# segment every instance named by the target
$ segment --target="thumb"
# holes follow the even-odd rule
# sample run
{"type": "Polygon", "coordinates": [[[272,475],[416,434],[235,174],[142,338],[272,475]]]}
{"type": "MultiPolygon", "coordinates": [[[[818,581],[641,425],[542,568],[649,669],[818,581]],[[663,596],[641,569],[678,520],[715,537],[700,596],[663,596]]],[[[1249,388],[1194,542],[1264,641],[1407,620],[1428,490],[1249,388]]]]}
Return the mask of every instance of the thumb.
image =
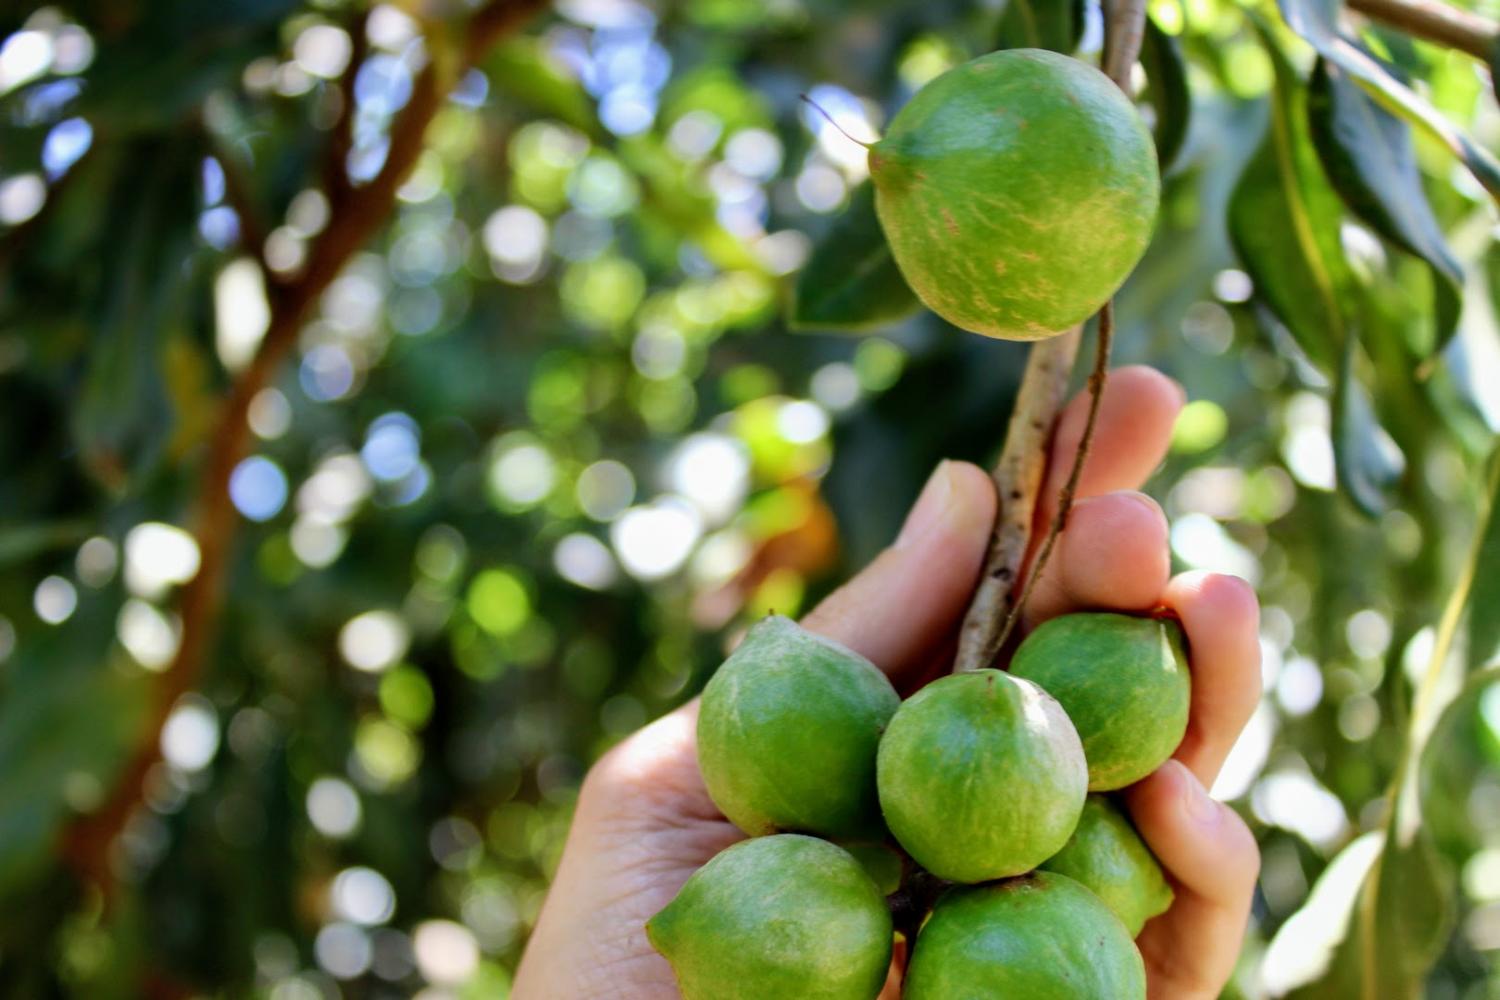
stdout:
{"type": "Polygon", "coordinates": [[[805,627],[851,647],[897,678],[922,666],[923,656],[949,636],[963,614],[981,567],[995,516],[995,492],[988,474],[973,464],[945,460],[935,468],[894,543],[852,580],[829,596],[802,621],[805,627]]]}

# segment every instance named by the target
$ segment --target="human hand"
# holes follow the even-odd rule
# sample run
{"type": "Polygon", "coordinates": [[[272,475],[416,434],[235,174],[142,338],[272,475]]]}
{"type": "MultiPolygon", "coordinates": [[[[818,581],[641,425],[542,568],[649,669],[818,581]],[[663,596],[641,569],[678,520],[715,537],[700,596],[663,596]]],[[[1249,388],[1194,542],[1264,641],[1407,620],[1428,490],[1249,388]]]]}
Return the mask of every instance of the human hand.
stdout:
{"type": "MultiPolygon", "coordinates": [[[[1189,729],[1173,760],[1126,792],[1136,825],[1167,871],[1177,895],[1172,908],[1146,925],[1138,939],[1153,1000],[1203,1000],[1217,996],[1235,965],[1259,865],[1254,838],[1237,815],[1205,792],[1259,698],[1258,606],[1249,587],[1237,578],[1196,572],[1171,578],[1165,517],[1153,501],[1136,491],[1162,459],[1182,400],[1180,388],[1149,368],[1117,370],[1107,385],[1100,423],[1066,530],[1027,607],[1027,625],[1081,608],[1140,612],[1163,605],[1179,616],[1188,638],[1194,684],[1189,729]]],[[[517,1000],[569,1000],[609,996],[629,1000],[679,997],[670,967],[645,938],[644,923],[669,902],[692,873],[742,835],[712,805],[698,768],[694,737],[698,704],[695,700],[639,731],[606,754],[586,777],[558,871],[518,970],[513,992],[517,1000]]],[[[955,634],[983,560],[997,501],[990,478],[976,466],[946,461],[935,471],[891,547],[805,618],[803,625],[857,650],[887,672],[904,695],[945,671],[952,658],[955,634]]],[[[1036,523],[1046,525],[1077,448],[1088,403],[1081,396],[1062,414],[1036,523]]],[[[883,996],[896,998],[895,977],[883,996]]]]}

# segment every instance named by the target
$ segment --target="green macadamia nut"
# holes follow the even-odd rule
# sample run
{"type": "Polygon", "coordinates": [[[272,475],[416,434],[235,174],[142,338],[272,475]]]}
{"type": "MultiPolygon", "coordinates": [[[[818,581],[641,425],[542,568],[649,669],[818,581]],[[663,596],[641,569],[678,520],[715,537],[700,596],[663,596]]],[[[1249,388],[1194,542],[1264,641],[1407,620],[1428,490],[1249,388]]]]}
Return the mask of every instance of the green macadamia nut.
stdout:
{"type": "Polygon", "coordinates": [[[993,1000],[998,997],[1031,1000],[1145,1000],[1146,982],[1143,960],[1126,928],[1092,892],[1065,876],[1043,871],[997,883],[952,890],[940,899],[918,935],[906,975],[903,1000],[993,1000]]]}
{"type": "Polygon", "coordinates": [[[1152,852],[1142,839],[1127,815],[1110,799],[1101,795],[1089,795],[1075,833],[1059,853],[1042,865],[1043,869],[1068,876],[1094,892],[1123,922],[1134,938],[1148,920],[1166,911],[1173,902],[1174,894],[1152,852]]]}
{"type": "Polygon", "coordinates": [[[1101,308],[1141,259],[1151,238],[1161,191],[1154,141],[1131,101],[1099,70],[1079,60],[1041,49],[1011,49],[990,53],[953,68],[927,84],[895,116],[886,134],[869,152],[869,169],[876,192],[876,211],[900,272],[924,304],[959,328],[1004,339],[1033,340],[1053,336],[1087,319],[1101,308]]]}
{"type": "Polygon", "coordinates": [[[979,882],[1028,872],[1061,849],[1075,828],[1086,797],[1087,768],[1078,734],[1058,703],[1037,685],[993,669],[952,675],[930,683],[900,706],[879,745],[878,784],[881,807],[890,831],[915,861],[936,876],[958,882],[979,882]]]}
{"type": "Polygon", "coordinates": [[[1106,791],[1123,788],[1149,775],[1173,754],[1187,730],[1192,685],[1181,627],[1174,620],[1109,613],[1077,613],[1053,618],[1035,629],[1020,646],[1010,666],[1010,674],[1036,682],[1060,702],[1077,729],[1087,758],[1090,791],[1106,791]]]}
{"type": "Polygon", "coordinates": [[[748,840],[727,848],[690,877],[674,900],[646,924],[649,941],[670,962],[685,1000],[875,1000],[886,980],[893,944],[893,925],[883,895],[854,857],[834,844],[806,836],[786,834],[748,840]]]}
{"type": "Polygon", "coordinates": [[[885,675],[864,657],[783,617],[768,617],[754,626],[705,687],[697,728],[699,764],[711,798],[728,819],[753,837],[782,831],[855,838],[883,835],[875,783],[876,750],[883,730],[900,703],[898,695],[885,675]]]}

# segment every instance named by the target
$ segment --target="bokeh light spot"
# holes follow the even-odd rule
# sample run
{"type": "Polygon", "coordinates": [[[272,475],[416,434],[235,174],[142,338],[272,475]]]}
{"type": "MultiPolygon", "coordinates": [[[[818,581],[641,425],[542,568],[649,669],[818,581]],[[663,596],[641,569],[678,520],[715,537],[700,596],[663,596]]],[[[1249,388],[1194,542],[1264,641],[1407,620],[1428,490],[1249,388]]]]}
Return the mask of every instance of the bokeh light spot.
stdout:
{"type": "Polygon", "coordinates": [[[275,516],[284,506],[289,491],[286,476],[275,462],[263,456],[253,456],[242,461],[232,472],[229,485],[230,495],[235,507],[250,520],[263,522],[275,516]]]}
{"type": "Polygon", "coordinates": [[[410,632],[404,621],[393,611],[376,610],[363,613],[349,620],[339,632],[338,647],[346,662],[356,669],[367,672],[379,672],[389,669],[405,654],[410,642],[410,632]]]}
{"type": "Polygon", "coordinates": [[[489,569],[478,574],[470,584],[466,605],[472,619],[489,633],[498,636],[512,635],[524,625],[531,613],[530,599],[525,586],[515,574],[505,569],[489,569]]]}
{"type": "Polygon", "coordinates": [[[305,806],[309,820],[317,830],[325,836],[336,839],[346,838],[358,829],[362,815],[362,808],[358,794],[348,782],[336,777],[322,777],[313,782],[307,792],[305,806]]]}
{"type": "Polygon", "coordinates": [[[219,746],[220,738],[217,714],[211,702],[199,694],[187,694],[178,700],[162,729],[160,743],[163,758],[170,764],[183,771],[192,772],[203,770],[213,759],[219,746]]]}
{"type": "Polygon", "coordinates": [[[33,593],[33,608],[36,614],[43,622],[53,625],[60,624],[72,616],[77,606],[77,591],[71,582],[60,576],[52,575],[46,577],[39,582],[33,593]]]}

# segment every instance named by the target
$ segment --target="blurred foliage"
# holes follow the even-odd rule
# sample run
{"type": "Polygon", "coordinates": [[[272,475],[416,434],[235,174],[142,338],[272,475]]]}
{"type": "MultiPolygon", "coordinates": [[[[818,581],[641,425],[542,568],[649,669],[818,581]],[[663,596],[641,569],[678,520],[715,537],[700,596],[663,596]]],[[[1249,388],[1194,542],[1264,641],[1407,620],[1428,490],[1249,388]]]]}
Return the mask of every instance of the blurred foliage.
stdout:
{"type": "MultiPolygon", "coordinates": [[[[939,458],[992,458],[1024,363],[1025,348],[959,333],[914,306],[872,222],[863,150],[798,98],[805,93],[844,131],[868,140],[911,93],[947,67],[998,45],[1047,45],[1094,59],[1102,42],[1098,5],[1067,0],[565,0],[456,75],[388,221],[320,296],[286,367],[249,407],[254,447],[229,484],[242,518],[227,585],[229,603],[204,674],[157,731],[141,708],[161,683],[183,628],[174,594],[199,570],[191,520],[220,405],[330,221],[329,179],[358,188],[379,172],[423,65],[455,66],[465,4],[257,0],[229,4],[80,1],[0,13],[0,736],[0,990],[16,996],[502,996],[558,855],[581,774],[604,748],[696,691],[739,625],[769,610],[796,614],[880,549],[939,458]],[[125,759],[156,744],[163,753],[108,855],[109,892],[79,877],[74,834],[117,792],[125,759]]],[[[1176,565],[1240,573],[1261,593],[1265,699],[1216,787],[1257,829],[1266,863],[1235,995],[1500,997],[1500,732],[1500,529],[1492,454],[1500,409],[1494,156],[1500,125],[1487,70],[1468,57],[1346,18],[1327,0],[1244,6],[1224,0],[1154,0],[1139,82],[1167,172],[1157,240],[1119,299],[1118,361],[1152,363],[1181,380],[1192,395],[1152,489],[1170,514],[1176,565]]]]}

